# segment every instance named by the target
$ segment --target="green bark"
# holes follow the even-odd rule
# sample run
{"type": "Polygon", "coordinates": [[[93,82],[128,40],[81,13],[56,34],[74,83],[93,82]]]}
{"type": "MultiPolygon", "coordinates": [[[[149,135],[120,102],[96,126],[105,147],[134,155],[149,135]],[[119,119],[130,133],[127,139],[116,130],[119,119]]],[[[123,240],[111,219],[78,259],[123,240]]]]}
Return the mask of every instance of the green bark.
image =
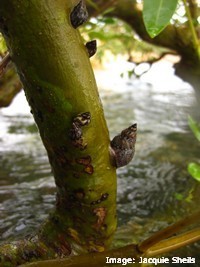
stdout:
{"type": "Polygon", "coordinates": [[[108,149],[109,145],[109,135],[104,117],[102,106],[100,101],[94,76],[86,50],[78,30],[73,28],[70,21],[70,13],[79,1],[75,0],[59,0],[55,1],[37,0],[2,0],[0,7],[0,27],[6,40],[12,60],[15,64],[24,87],[25,93],[45,147],[47,151],[57,187],[57,198],[55,210],[38,233],[38,239],[56,251],[58,255],[69,254],[72,248],[71,244],[75,246],[79,245],[89,251],[102,251],[109,245],[116,227],[116,169],[111,166],[108,149]],[[88,144],[85,149],[75,146],[69,135],[74,117],[83,112],[91,112],[91,124],[82,127],[84,142],[88,144]]]}

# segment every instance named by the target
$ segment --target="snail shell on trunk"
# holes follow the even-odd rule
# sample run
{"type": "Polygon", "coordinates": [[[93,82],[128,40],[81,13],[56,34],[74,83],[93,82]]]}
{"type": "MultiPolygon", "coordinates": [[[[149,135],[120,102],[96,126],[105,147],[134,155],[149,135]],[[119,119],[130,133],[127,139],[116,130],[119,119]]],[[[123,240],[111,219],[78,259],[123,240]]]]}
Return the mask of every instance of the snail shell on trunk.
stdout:
{"type": "Polygon", "coordinates": [[[137,124],[135,123],[121,132],[119,135],[115,136],[111,142],[110,143],[109,151],[112,165],[116,167],[117,168],[127,165],[132,159],[134,155],[135,151],[135,147],[137,131],[137,124]]]}

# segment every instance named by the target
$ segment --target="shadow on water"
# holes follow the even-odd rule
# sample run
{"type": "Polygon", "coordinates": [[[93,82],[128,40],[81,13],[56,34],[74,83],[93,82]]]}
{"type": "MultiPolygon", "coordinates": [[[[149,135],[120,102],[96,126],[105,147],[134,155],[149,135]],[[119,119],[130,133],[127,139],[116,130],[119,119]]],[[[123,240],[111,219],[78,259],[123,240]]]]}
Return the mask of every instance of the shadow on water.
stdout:
{"type": "MultiPolygon", "coordinates": [[[[198,207],[199,185],[187,172],[187,164],[191,161],[199,161],[200,152],[200,146],[188,127],[187,118],[189,114],[195,117],[200,116],[192,88],[188,84],[184,83],[173,75],[173,70],[168,63],[162,62],[154,65],[153,69],[139,80],[120,78],[119,73],[100,71],[96,73],[108,125],[112,137],[136,121],[138,125],[138,135],[134,160],[128,166],[118,170],[118,215],[120,228],[115,237],[116,246],[123,245],[128,243],[141,241],[156,231],[195,211],[198,207]]],[[[46,154],[22,92],[15,100],[11,107],[0,111],[0,216],[0,230],[1,242],[7,240],[21,237],[33,231],[44,220],[55,201],[55,186],[46,154]]],[[[198,255],[199,243],[176,252],[175,255],[193,256],[198,255]]]]}

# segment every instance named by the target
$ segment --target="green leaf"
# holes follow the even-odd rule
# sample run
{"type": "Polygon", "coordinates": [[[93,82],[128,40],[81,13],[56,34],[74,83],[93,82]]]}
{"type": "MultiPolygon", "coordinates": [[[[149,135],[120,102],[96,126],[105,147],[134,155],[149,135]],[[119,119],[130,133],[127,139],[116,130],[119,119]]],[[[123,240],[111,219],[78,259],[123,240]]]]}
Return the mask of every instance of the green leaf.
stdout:
{"type": "Polygon", "coordinates": [[[191,129],[198,141],[200,141],[200,125],[190,116],[188,116],[188,122],[191,129]]]}
{"type": "Polygon", "coordinates": [[[188,164],[188,171],[193,178],[200,182],[200,165],[196,163],[192,163],[194,162],[188,164]]]}
{"type": "Polygon", "coordinates": [[[143,17],[145,26],[147,31],[151,38],[153,38],[156,36],[166,27],[175,11],[177,6],[178,0],[143,0],[144,4],[143,11],[143,17]]]}

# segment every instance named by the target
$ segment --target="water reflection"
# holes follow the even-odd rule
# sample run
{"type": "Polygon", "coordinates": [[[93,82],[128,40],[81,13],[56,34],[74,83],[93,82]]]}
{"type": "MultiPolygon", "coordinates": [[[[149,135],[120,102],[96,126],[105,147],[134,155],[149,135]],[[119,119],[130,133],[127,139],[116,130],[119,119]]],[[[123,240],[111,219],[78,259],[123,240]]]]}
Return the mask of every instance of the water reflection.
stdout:
{"type": "MultiPolygon", "coordinates": [[[[198,114],[194,93],[190,86],[174,76],[171,65],[162,62],[154,65],[153,69],[139,80],[135,79],[120,78],[120,71],[114,73],[112,67],[110,72],[98,71],[96,73],[109,129],[112,137],[134,122],[138,122],[138,136],[134,161],[128,166],[118,170],[118,207],[119,225],[128,224],[132,232],[124,242],[130,242],[133,235],[142,238],[184,215],[192,208],[197,207],[197,199],[195,195],[199,188],[198,183],[188,175],[186,168],[188,161],[199,160],[199,146],[188,127],[187,118],[188,114],[194,115],[198,114]]],[[[0,110],[0,186],[0,225],[1,241],[24,235],[37,228],[54,205],[55,197],[55,188],[54,183],[46,154],[22,92],[14,101],[11,107],[0,110]]]]}

